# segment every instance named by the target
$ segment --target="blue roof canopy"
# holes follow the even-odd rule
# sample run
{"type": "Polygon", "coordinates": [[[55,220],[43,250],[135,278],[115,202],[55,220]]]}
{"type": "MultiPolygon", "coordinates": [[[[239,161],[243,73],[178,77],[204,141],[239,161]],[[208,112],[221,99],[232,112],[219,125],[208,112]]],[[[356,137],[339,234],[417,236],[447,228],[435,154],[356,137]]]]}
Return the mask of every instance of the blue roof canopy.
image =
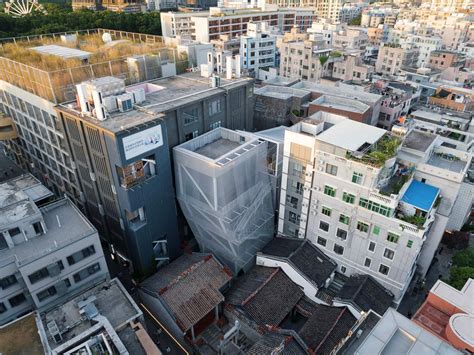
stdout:
{"type": "Polygon", "coordinates": [[[433,186],[414,180],[413,179],[408,188],[402,198],[402,201],[415,207],[426,212],[430,211],[437,198],[439,193],[439,189],[433,186]]]}

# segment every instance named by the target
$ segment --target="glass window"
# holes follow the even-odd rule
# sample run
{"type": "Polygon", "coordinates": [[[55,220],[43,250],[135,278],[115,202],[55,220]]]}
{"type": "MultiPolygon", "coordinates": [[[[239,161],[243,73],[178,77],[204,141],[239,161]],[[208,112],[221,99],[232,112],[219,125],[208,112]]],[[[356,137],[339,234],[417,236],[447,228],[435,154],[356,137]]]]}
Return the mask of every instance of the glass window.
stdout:
{"type": "Polygon", "coordinates": [[[347,270],[345,266],[341,266],[341,269],[340,269],[342,273],[345,273],[347,270]]]}
{"type": "Polygon", "coordinates": [[[342,213],[339,217],[339,222],[343,223],[344,224],[349,225],[350,221],[350,217],[343,214],[342,213]]]}
{"type": "Polygon", "coordinates": [[[335,244],[333,249],[335,253],[339,255],[343,255],[344,249],[344,247],[340,245],[336,244],[335,244]]]}
{"type": "Polygon", "coordinates": [[[52,286],[36,294],[39,301],[40,302],[50,297],[55,295],[57,292],[56,288],[53,286],[52,286]]]}
{"type": "Polygon", "coordinates": [[[100,268],[101,270],[99,262],[88,267],[83,269],[77,273],[73,275],[74,280],[76,283],[79,282],[100,271],[100,268]]]}
{"type": "Polygon", "coordinates": [[[320,246],[326,247],[327,241],[325,238],[319,237],[317,239],[317,244],[322,245],[320,246]]]}
{"type": "Polygon", "coordinates": [[[408,248],[411,248],[413,244],[413,241],[412,240],[408,240],[407,245],[408,248]]]}
{"type": "Polygon", "coordinates": [[[300,220],[300,215],[299,215],[295,213],[290,211],[289,214],[289,221],[294,224],[299,224],[300,220]]]}
{"type": "Polygon", "coordinates": [[[338,170],[337,166],[329,164],[326,164],[326,173],[336,176],[337,174],[337,170],[338,170]]]}
{"type": "Polygon", "coordinates": [[[388,275],[390,268],[387,266],[383,264],[380,264],[379,268],[379,272],[384,275],[388,275]]]}
{"type": "Polygon", "coordinates": [[[366,258],[364,262],[364,266],[369,268],[371,265],[371,260],[370,258],[366,258]]]}
{"type": "Polygon", "coordinates": [[[362,184],[363,176],[363,174],[356,172],[354,172],[352,178],[352,182],[358,184],[362,184]]]}
{"type": "Polygon", "coordinates": [[[380,234],[380,227],[376,225],[374,225],[373,228],[373,234],[378,235],[380,234]]]}
{"type": "Polygon", "coordinates": [[[19,294],[9,299],[9,304],[10,302],[11,307],[15,307],[21,304],[26,301],[26,298],[24,294],[22,293],[19,294]]]}
{"type": "Polygon", "coordinates": [[[320,220],[319,229],[320,229],[326,232],[330,231],[329,230],[329,224],[327,222],[321,221],[320,220]]]}
{"type": "Polygon", "coordinates": [[[17,283],[18,281],[15,275],[11,275],[0,280],[0,286],[2,289],[6,289],[11,286],[17,283]]]}
{"type": "Polygon", "coordinates": [[[220,98],[209,102],[208,104],[209,116],[212,116],[222,111],[221,104],[221,100],[220,98]]]}
{"type": "Polygon", "coordinates": [[[354,204],[355,200],[355,196],[351,194],[344,192],[342,197],[343,201],[347,203],[354,204]]]}
{"type": "Polygon", "coordinates": [[[336,232],[336,236],[341,239],[346,240],[347,236],[347,231],[342,229],[338,228],[336,232]]]}
{"type": "Polygon", "coordinates": [[[323,214],[329,217],[331,216],[331,209],[327,207],[324,207],[323,205],[322,210],[322,214],[323,214]]]}
{"type": "Polygon", "coordinates": [[[335,197],[336,193],[336,189],[330,186],[326,185],[325,184],[324,190],[324,194],[329,195],[327,196],[335,197]]]}
{"type": "Polygon", "coordinates": [[[376,243],[372,242],[370,242],[368,248],[369,251],[374,252],[376,247],[376,243]]]}
{"type": "Polygon", "coordinates": [[[199,117],[199,111],[197,107],[196,108],[186,109],[182,113],[184,120],[184,125],[188,125],[192,123],[197,122],[199,117]]]}
{"type": "Polygon", "coordinates": [[[0,314],[4,313],[7,309],[6,308],[4,304],[5,303],[0,302],[0,314]]]}
{"type": "Polygon", "coordinates": [[[363,222],[359,221],[357,223],[357,230],[358,230],[364,233],[367,233],[369,229],[369,225],[363,222]]]}
{"type": "Polygon", "coordinates": [[[67,257],[68,264],[71,266],[80,261],[90,256],[91,255],[95,254],[95,249],[94,245],[91,245],[67,257]]]}
{"type": "Polygon", "coordinates": [[[394,251],[388,248],[385,248],[384,253],[384,257],[388,259],[393,260],[394,256],[394,251]]]}
{"type": "Polygon", "coordinates": [[[399,238],[400,236],[396,234],[389,232],[387,236],[387,240],[390,242],[394,243],[398,243],[399,238]]]}

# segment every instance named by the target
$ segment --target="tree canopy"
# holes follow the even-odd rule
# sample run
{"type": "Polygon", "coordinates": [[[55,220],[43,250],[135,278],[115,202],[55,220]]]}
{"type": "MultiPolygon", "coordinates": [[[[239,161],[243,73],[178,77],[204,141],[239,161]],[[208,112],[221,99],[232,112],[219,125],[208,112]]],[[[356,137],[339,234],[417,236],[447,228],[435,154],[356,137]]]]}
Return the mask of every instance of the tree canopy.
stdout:
{"type": "Polygon", "coordinates": [[[448,283],[452,286],[460,290],[464,285],[469,278],[474,278],[474,247],[470,247],[455,254],[452,259],[453,265],[450,271],[450,277],[448,283]]]}
{"type": "Polygon", "coordinates": [[[9,37],[71,31],[95,28],[105,28],[110,29],[161,35],[160,13],[156,12],[131,14],[120,13],[108,11],[100,11],[82,10],[72,12],[71,8],[54,4],[44,4],[49,15],[35,14],[20,18],[14,18],[9,15],[2,12],[0,14],[0,38],[9,37]]]}

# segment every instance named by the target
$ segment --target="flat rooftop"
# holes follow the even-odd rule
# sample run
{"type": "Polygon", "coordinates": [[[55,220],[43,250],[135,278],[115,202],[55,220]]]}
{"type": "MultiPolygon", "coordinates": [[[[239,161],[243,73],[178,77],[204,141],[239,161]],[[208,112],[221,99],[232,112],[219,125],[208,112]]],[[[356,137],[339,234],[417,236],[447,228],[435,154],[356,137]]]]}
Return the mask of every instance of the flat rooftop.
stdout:
{"type": "Polygon", "coordinates": [[[359,355],[368,354],[405,354],[410,355],[427,354],[437,355],[441,354],[446,355],[459,355],[463,354],[444,341],[421,327],[414,322],[400,314],[396,310],[389,308],[381,319],[375,326],[359,347],[356,349],[355,354],[359,355]]]}
{"type": "Polygon", "coordinates": [[[90,329],[95,324],[94,319],[90,320],[80,313],[80,303],[88,299],[92,300],[97,311],[101,316],[105,317],[115,330],[141,315],[142,313],[123,287],[118,279],[114,279],[108,282],[104,282],[82,293],[76,297],[61,305],[40,314],[41,322],[44,329],[48,337],[47,341],[52,349],[62,345],[84,332],[90,329]],[[62,339],[58,344],[53,340],[49,333],[48,326],[48,322],[54,322],[62,334],[62,339]]]}
{"type": "Polygon", "coordinates": [[[345,119],[335,124],[317,136],[320,141],[343,148],[349,151],[354,152],[358,150],[363,145],[367,143],[371,145],[375,143],[386,134],[386,130],[362,123],[348,119],[345,119]]]}
{"type": "Polygon", "coordinates": [[[426,152],[431,146],[437,137],[437,135],[431,133],[418,131],[419,130],[411,130],[405,138],[403,143],[403,147],[404,147],[422,152],[426,152]]]}
{"type": "Polygon", "coordinates": [[[40,210],[43,216],[43,220],[47,229],[45,233],[15,246],[11,249],[4,249],[0,251],[0,265],[10,260],[15,257],[18,263],[23,264],[40,258],[58,248],[64,247],[76,241],[88,236],[96,231],[92,224],[88,221],[71,201],[66,199],[62,199],[44,206],[40,210]]]}
{"type": "Polygon", "coordinates": [[[435,187],[425,183],[416,180],[412,180],[412,181],[402,197],[402,201],[415,207],[426,212],[429,212],[433,206],[439,194],[439,189],[435,187]]]}
{"type": "Polygon", "coordinates": [[[430,109],[427,107],[422,108],[415,111],[410,114],[414,119],[420,119],[424,121],[435,122],[443,125],[443,121],[471,121],[472,117],[472,113],[468,112],[462,112],[447,110],[437,110],[437,111],[430,109]]]}
{"type": "Polygon", "coordinates": [[[219,138],[219,139],[207,144],[200,148],[195,151],[197,153],[205,156],[212,159],[215,159],[225,154],[238,147],[240,144],[237,142],[232,141],[228,139],[223,138],[219,138]]]}
{"type": "Polygon", "coordinates": [[[443,154],[439,155],[435,153],[432,153],[426,164],[439,168],[457,173],[463,172],[467,164],[467,162],[456,158],[448,154],[443,154]]]}
{"type": "Polygon", "coordinates": [[[331,108],[348,112],[353,112],[361,114],[367,112],[371,107],[359,101],[351,99],[327,95],[323,95],[318,98],[312,101],[311,104],[312,104],[324,107],[331,108]]]}
{"type": "MultiPolygon", "coordinates": [[[[114,112],[110,113],[110,117],[103,121],[99,121],[93,117],[83,116],[82,119],[102,128],[115,133],[120,132],[162,117],[161,114],[174,109],[208,97],[214,96],[218,93],[225,93],[227,89],[231,89],[238,86],[248,84],[252,79],[243,78],[229,80],[221,78],[221,87],[211,88],[209,84],[209,78],[202,77],[199,73],[188,73],[154,80],[145,83],[139,84],[126,87],[126,91],[144,87],[146,96],[145,101],[138,105],[142,110],[133,109],[125,112],[114,112]]],[[[80,110],[75,101],[61,106],[66,111],[70,111],[78,115],[80,110]]]]}
{"type": "Polygon", "coordinates": [[[9,355],[41,355],[45,353],[38,331],[38,329],[35,318],[35,313],[30,313],[30,314],[0,327],[0,347],[2,354],[9,355]]]}
{"type": "Polygon", "coordinates": [[[297,97],[302,98],[309,95],[307,91],[296,89],[291,88],[284,86],[267,85],[257,90],[255,90],[254,94],[264,96],[285,100],[289,99],[293,97],[297,97]]]}
{"type": "Polygon", "coordinates": [[[368,104],[374,104],[381,99],[381,95],[366,92],[362,90],[360,86],[350,85],[340,85],[336,86],[332,85],[327,85],[306,81],[301,81],[291,86],[291,88],[306,90],[312,92],[322,93],[322,94],[342,97],[350,99],[358,100],[368,104]]]}
{"type": "Polygon", "coordinates": [[[140,54],[154,53],[166,47],[161,36],[146,35],[149,41],[142,41],[140,35],[134,37],[131,33],[103,30],[89,30],[70,33],[66,40],[62,40],[60,34],[48,34],[41,36],[19,37],[14,39],[5,39],[1,41],[0,56],[41,70],[52,71],[72,68],[84,65],[83,59],[87,59],[89,64],[100,63],[140,54]],[[104,42],[101,35],[106,32],[110,33],[112,41],[104,42]],[[123,41],[124,37],[128,40],[123,41]]]}

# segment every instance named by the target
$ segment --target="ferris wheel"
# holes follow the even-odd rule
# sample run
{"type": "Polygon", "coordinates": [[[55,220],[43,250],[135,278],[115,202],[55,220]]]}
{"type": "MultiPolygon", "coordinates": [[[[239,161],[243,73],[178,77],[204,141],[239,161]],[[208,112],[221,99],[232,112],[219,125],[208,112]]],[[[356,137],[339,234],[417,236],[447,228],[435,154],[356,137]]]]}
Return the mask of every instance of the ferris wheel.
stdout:
{"type": "Polygon", "coordinates": [[[41,4],[39,4],[38,0],[11,0],[6,2],[5,3],[5,13],[9,14],[13,17],[22,17],[35,12],[41,13],[46,15],[48,13],[41,4]]]}

